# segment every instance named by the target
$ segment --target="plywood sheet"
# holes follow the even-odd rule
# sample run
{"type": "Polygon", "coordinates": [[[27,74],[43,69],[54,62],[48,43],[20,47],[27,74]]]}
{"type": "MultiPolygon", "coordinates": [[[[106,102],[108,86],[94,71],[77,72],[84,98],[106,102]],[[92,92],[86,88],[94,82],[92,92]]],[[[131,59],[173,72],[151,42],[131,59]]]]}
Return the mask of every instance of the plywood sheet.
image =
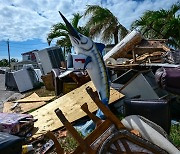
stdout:
{"type": "Polygon", "coordinates": [[[4,105],[3,112],[10,113],[25,113],[38,108],[46,104],[47,103],[42,101],[40,102],[35,102],[23,103],[19,103],[17,107],[13,110],[11,110],[11,107],[15,104],[12,102],[5,102],[4,105]]]}
{"type": "MultiPolygon", "coordinates": [[[[89,82],[61,97],[46,105],[35,111],[31,113],[34,117],[35,118],[39,120],[36,122],[35,123],[35,127],[39,128],[38,129],[38,130],[34,136],[44,134],[45,132],[50,130],[50,131],[54,130],[63,126],[63,125],[57,117],[54,111],[56,108],[60,108],[66,117],[70,122],[72,122],[85,116],[87,115],[80,109],[80,106],[86,102],[88,104],[89,108],[90,111],[93,112],[97,110],[97,107],[90,97],[87,93],[85,89],[89,86],[93,88],[93,90],[95,90],[94,86],[92,82],[89,82]]],[[[110,103],[111,103],[125,96],[114,89],[111,88],[110,93],[110,103]]]]}
{"type": "Polygon", "coordinates": [[[54,98],[54,96],[43,97],[39,97],[36,93],[34,93],[29,96],[23,99],[18,100],[15,102],[37,102],[44,101],[48,101],[54,98]]]}

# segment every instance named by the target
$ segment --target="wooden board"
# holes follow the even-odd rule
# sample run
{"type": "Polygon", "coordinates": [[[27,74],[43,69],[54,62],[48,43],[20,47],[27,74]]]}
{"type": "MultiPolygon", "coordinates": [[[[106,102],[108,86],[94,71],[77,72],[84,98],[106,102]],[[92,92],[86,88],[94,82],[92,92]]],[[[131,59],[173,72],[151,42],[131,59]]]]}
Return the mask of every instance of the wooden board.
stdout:
{"type": "Polygon", "coordinates": [[[134,30],[132,32],[127,35],[115,46],[108,52],[104,55],[103,60],[104,58],[104,61],[108,60],[108,58],[112,58],[116,59],[121,58],[126,58],[127,53],[132,50],[133,50],[135,46],[139,43],[140,43],[143,38],[141,34],[138,32],[134,30]]]}
{"type": "MultiPolygon", "coordinates": [[[[35,111],[31,113],[34,117],[35,118],[39,120],[36,122],[35,123],[35,127],[37,127],[39,129],[33,137],[37,137],[37,136],[45,133],[45,132],[54,130],[63,126],[63,125],[57,117],[54,111],[56,108],[60,108],[66,117],[70,122],[72,122],[85,116],[87,115],[80,109],[80,106],[86,102],[88,105],[90,111],[93,112],[97,110],[97,107],[85,90],[87,86],[88,86],[92,87],[95,92],[95,89],[93,84],[91,81],[87,83],[78,88],[63,96],[46,105],[35,111]]],[[[114,89],[111,88],[110,93],[110,103],[112,103],[121,98],[125,96],[114,89]]]]}
{"type": "Polygon", "coordinates": [[[15,104],[12,102],[5,102],[4,105],[3,112],[10,113],[25,113],[34,109],[36,109],[46,104],[46,102],[42,102],[44,101],[40,102],[35,102],[23,103],[19,103],[18,107],[15,108],[17,109],[11,110],[11,107],[15,104]]]}
{"type": "Polygon", "coordinates": [[[35,93],[34,93],[29,96],[22,99],[15,101],[18,102],[38,102],[45,101],[49,101],[55,97],[53,96],[44,97],[40,97],[35,93]]]}

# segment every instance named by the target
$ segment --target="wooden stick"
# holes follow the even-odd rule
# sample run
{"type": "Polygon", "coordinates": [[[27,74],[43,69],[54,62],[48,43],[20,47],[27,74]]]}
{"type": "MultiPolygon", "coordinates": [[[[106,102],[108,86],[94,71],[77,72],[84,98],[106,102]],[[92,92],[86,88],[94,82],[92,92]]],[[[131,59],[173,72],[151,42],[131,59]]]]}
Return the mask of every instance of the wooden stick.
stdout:
{"type": "Polygon", "coordinates": [[[55,111],[56,114],[60,120],[64,125],[66,128],[72,135],[77,141],[82,150],[88,154],[95,153],[93,150],[79,134],[76,130],[66,118],[62,112],[58,107],[55,111]]]}
{"type": "Polygon", "coordinates": [[[104,114],[107,118],[115,124],[118,129],[125,129],[125,127],[117,117],[103,104],[100,100],[98,96],[97,92],[93,92],[92,88],[91,87],[87,87],[86,90],[88,94],[89,94],[92,99],[96,104],[99,108],[104,114]]]}
{"type": "Polygon", "coordinates": [[[96,127],[102,123],[104,121],[102,120],[98,117],[94,115],[94,114],[89,111],[87,103],[84,103],[81,107],[81,108],[89,117],[89,118],[93,120],[93,121],[96,125],[96,127]]]}
{"type": "Polygon", "coordinates": [[[57,154],[64,154],[64,150],[61,146],[56,138],[52,132],[48,131],[45,135],[46,136],[51,139],[52,139],[55,145],[56,150],[57,154]]]}
{"type": "Polygon", "coordinates": [[[132,50],[132,53],[134,62],[132,63],[136,63],[136,59],[135,50],[132,50]]]}

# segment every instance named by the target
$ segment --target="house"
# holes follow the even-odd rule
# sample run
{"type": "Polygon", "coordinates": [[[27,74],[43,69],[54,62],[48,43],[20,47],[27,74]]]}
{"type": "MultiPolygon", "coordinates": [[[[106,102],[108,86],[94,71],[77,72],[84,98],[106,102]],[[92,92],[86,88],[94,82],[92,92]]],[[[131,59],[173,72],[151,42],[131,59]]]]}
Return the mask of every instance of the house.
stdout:
{"type": "Polygon", "coordinates": [[[12,70],[16,70],[16,71],[21,69],[24,67],[22,66],[29,65],[33,66],[34,69],[39,69],[38,63],[37,62],[36,57],[34,53],[35,52],[39,51],[37,50],[34,50],[20,54],[22,55],[22,61],[18,62],[15,62],[11,63],[11,68],[12,70]]]}
{"type": "Polygon", "coordinates": [[[27,60],[25,61],[15,62],[11,63],[11,69],[13,70],[17,70],[15,71],[22,69],[23,67],[23,66],[27,65],[25,66],[29,65],[33,66],[34,69],[39,69],[38,63],[34,61],[27,60]]]}
{"type": "Polygon", "coordinates": [[[35,52],[39,51],[38,50],[35,50],[27,52],[21,54],[22,56],[22,61],[32,61],[36,62],[36,57],[34,53],[35,52]]]}

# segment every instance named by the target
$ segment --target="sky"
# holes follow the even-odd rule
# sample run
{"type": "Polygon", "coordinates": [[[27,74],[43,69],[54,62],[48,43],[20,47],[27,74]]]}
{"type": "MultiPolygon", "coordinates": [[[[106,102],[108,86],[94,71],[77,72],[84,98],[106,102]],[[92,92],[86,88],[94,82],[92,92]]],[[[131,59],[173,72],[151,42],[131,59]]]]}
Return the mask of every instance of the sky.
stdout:
{"type": "MultiPolygon", "coordinates": [[[[171,5],[177,2],[179,0],[0,0],[0,59],[8,58],[8,53],[7,40],[9,39],[10,54],[11,58],[15,58],[21,61],[21,54],[25,52],[31,51],[36,49],[40,50],[49,47],[46,40],[48,34],[52,26],[53,25],[59,22],[63,22],[59,15],[58,11],[61,11],[68,20],[72,19],[72,14],[78,12],[83,14],[85,10],[87,5],[99,5],[107,8],[118,18],[119,22],[123,25],[129,30],[131,23],[140,17],[147,10],[170,9],[171,5]]],[[[80,20],[80,24],[84,24],[85,19],[80,20]]],[[[55,39],[51,45],[51,46],[55,46],[55,39]]]]}

